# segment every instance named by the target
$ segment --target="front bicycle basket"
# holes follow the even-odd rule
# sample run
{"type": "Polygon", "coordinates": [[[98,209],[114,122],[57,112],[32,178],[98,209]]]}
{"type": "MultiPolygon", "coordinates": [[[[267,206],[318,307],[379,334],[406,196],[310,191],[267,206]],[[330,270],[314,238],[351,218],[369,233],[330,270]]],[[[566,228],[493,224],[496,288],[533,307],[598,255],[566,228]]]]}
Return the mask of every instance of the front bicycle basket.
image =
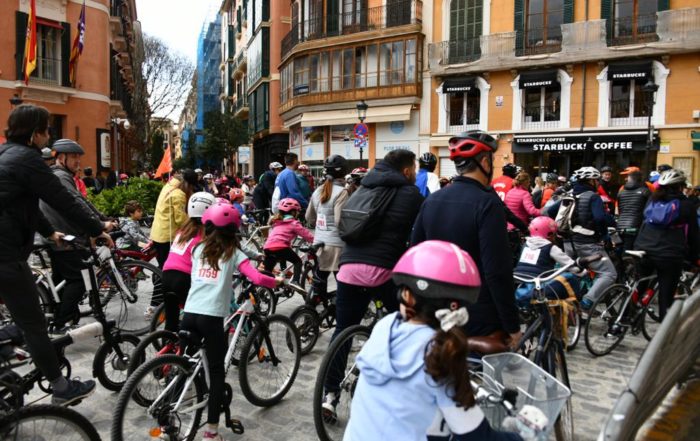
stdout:
{"type": "MultiPolygon", "coordinates": [[[[514,353],[501,353],[484,356],[482,360],[483,366],[483,376],[490,383],[489,387],[497,388],[493,392],[500,393],[506,388],[516,390],[518,392],[515,408],[519,410],[525,405],[532,405],[542,410],[548,419],[548,425],[545,434],[549,433],[564,405],[571,395],[570,389],[551,375],[522,355],[514,353]]],[[[482,409],[492,427],[497,429],[501,427],[503,420],[507,415],[505,410],[501,404],[482,405],[482,409]]]]}

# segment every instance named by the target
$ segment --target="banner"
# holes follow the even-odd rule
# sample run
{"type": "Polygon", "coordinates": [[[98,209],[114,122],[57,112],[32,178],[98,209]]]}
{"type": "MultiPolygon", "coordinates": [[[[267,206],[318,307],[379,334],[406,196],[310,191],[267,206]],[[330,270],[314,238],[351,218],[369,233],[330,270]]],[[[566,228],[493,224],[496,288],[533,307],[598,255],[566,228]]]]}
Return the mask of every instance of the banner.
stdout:
{"type": "Polygon", "coordinates": [[[77,27],[78,31],[73,42],[69,65],[69,73],[71,85],[75,86],[77,71],[77,67],[79,58],[82,54],[84,44],[85,32],[86,28],[85,23],[85,3],[83,0],[83,3],[77,27]]]}
{"type": "Polygon", "coordinates": [[[166,173],[170,173],[172,170],[172,166],[171,149],[169,144],[164,152],[163,157],[157,170],[155,175],[156,179],[166,173]]]}
{"type": "Polygon", "coordinates": [[[37,59],[37,42],[36,19],[36,9],[35,0],[30,0],[30,10],[25,41],[24,64],[24,78],[25,84],[29,84],[29,78],[34,70],[36,69],[37,59]]]}

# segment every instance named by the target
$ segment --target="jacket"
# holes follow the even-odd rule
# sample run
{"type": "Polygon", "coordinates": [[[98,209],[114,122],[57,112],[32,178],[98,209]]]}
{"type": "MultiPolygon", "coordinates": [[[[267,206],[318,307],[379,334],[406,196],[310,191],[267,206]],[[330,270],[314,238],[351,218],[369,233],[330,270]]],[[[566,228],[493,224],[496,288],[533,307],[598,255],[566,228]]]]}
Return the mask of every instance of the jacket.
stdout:
{"type": "Polygon", "coordinates": [[[700,256],[700,238],[696,206],[682,194],[670,194],[662,199],[667,202],[676,199],[680,201],[679,217],[670,227],[666,228],[655,227],[645,221],[642,225],[634,245],[636,250],[645,250],[652,258],[682,261],[684,258],[693,262],[697,261],[700,256]]]}
{"type": "Polygon", "coordinates": [[[344,179],[336,179],[333,183],[331,198],[324,203],[320,202],[323,184],[313,194],[306,213],[306,220],[311,225],[315,225],[314,236],[314,243],[323,243],[328,246],[343,247],[345,244],[340,237],[338,230],[338,225],[340,218],[342,208],[348,200],[348,193],[344,186],[344,179]]]}
{"type": "Polygon", "coordinates": [[[51,206],[67,217],[70,221],[81,225],[89,235],[94,236],[101,234],[103,227],[102,222],[63,185],[41,158],[41,151],[37,148],[9,142],[0,147],[0,262],[26,261],[31,253],[33,246],[35,232],[39,231],[43,236],[48,237],[56,231],[39,210],[39,199],[45,200],[51,206]]]}
{"type": "MultiPolygon", "coordinates": [[[[541,214],[540,210],[535,207],[533,203],[531,194],[528,190],[518,187],[513,187],[505,196],[504,202],[507,208],[524,223],[529,224],[530,217],[536,217],[541,214]]],[[[508,224],[508,230],[515,228],[512,224],[508,224]]]]}
{"type": "Polygon", "coordinates": [[[256,209],[265,209],[270,208],[270,204],[275,187],[276,176],[274,172],[270,170],[268,170],[261,176],[259,185],[257,185],[253,191],[253,201],[256,209]]]}
{"type": "Polygon", "coordinates": [[[618,194],[618,210],[619,214],[618,223],[618,228],[631,229],[635,229],[639,228],[643,219],[643,212],[651,193],[644,183],[628,182],[618,194]]]}
{"type": "Polygon", "coordinates": [[[416,178],[416,184],[422,196],[426,197],[440,189],[439,179],[435,173],[430,172],[426,169],[422,168],[418,170],[416,178]]]}
{"type": "Polygon", "coordinates": [[[148,243],[149,239],[141,229],[139,222],[130,218],[126,218],[120,225],[120,230],[126,234],[122,237],[119,237],[116,242],[117,247],[121,249],[136,248],[140,248],[139,243],[148,243]]]}
{"type": "Polygon", "coordinates": [[[173,177],[163,188],[160,193],[156,204],[153,222],[150,237],[154,242],[163,243],[167,243],[172,242],[178,230],[188,219],[186,210],[187,196],[183,191],[179,189],[180,181],[173,177]]]}
{"type": "Polygon", "coordinates": [[[567,255],[563,250],[545,238],[539,237],[531,236],[526,238],[526,243],[522,250],[521,255],[514,271],[516,273],[522,273],[534,276],[538,276],[544,272],[554,269],[557,262],[563,266],[572,263],[572,258],[567,255]]]}
{"type": "Polygon", "coordinates": [[[460,176],[455,178],[452,184],[431,195],[423,205],[416,221],[411,241],[413,245],[428,240],[441,240],[454,243],[470,254],[478,267],[482,283],[481,289],[476,303],[468,306],[470,319],[466,330],[476,332],[480,325],[494,326],[512,334],[519,330],[519,319],[514,294],[511,250],[507,234],[505,209],[502,202],[495,193],[475,180],[460,176]]]}
{"type": "Polygon", "coordinates": [[[278,187],[280,191],[279,200],[290,198],[297,200],[304,209],[308,204],[308,200],[303,195],[299,187],[299,182],[296,173],[290,169],[286,168],[277,176],[275,183],[275,187],[278,187]]]}
{"type": "Polygon", "coordinates": [[[503,175],[499,177],[492,180],[491,185],[501,200],[504,200],[506,195],[513,187],[513,178],[506,175],[503,175]]]}
{"type": "Polygon", "coordinates": [[[366,243],[351,245],[347,243],[340,257],[340,265],[348,263],[362,263],[388,269],[392,269],[403,253],[407,250],[412,226],[420,209],[423,199],[415,185],[407,180],[404,175],[381,160],[362,180],[362,185],[369,188],[386,187],[396,187],[397,191],[390,204],[388,205],[379,228],[379,236],[375,239],[366,243]]]}
{"type": "MultiPolygon", "coordinates": [[[[81,244],[85,246],[89,245],[89,232],[82,222],[75,222],[68,219],[65,215],[49,205],[45,200],[41,200],[39,206],[41,211],[50,223],[56,230],[69,235],[74,235],[81,244]]],[[[51,166],[52,173],[58,178],[61,184],[83,207],[84,211],[88,212],[99,221],[105,221],[109,219],[102,215],[87,199],[83,197],[76,185],[73,173],[63,167],[58,165],[51,166]]],[[[55,244],[51,243],[52,249],[57,249],[55,244]]]]}
{"type": "Polygon", "coordinates": [[[309,201],[313,191],[311,187],[308,179],[299,173],[300,174],[296,174],[297,182],[299,190],[303,197],[308,201],[309,201]]]}
{"type": "Polygon", "coordinates": [[[290,218],[277,221],[273,223],[266,241],[264,247],[265,250],[276,250],[286,248],[290,248],[293,241],[297,236],[299,236],[309,243],[313,243],[314,237],[298,220],[290,217],[290,218]]]}

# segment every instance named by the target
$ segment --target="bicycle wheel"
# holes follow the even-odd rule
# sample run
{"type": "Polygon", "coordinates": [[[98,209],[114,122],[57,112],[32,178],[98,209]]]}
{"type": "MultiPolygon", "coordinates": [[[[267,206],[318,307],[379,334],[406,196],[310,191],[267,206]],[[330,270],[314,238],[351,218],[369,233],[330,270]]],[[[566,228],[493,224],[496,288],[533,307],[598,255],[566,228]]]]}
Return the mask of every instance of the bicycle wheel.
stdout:
{"type": "Polygon", "coordinates": [[[165,323],[165,303],[161,303],[155,310],[150,320],[149,328],[148,332],[152,333],[158,330],[164,329],[165,323]]]}
{"type": "Polygon", "coordinates": [[[100,441],[100,437],[92,424],[81,414],[69,408],[53,405],[34,405],[21,408],[11,414],[0,418],[0,439],[7,440],[35,440],[74,441],[85,440],[92,441],[100,441]]]}
{"type": "Polygon", "coordinates": [[[150,322],[144,318],[144,311],[150,306],[152,301],[159,305],[162,301],[162,273],[157,267],[145,262],[133,260],[125,260],[117,263],[117,269],[124,283],[123,288],[119,285],[115,276],[110,270],[104,271],[99,274],[98,283],[100,294],[100,302],[104,313],[107,319],[116,321],[116,328],[123,332],[139,336],[145,334],[150,328],[150,322]]]}
{"type": "Polygon", "coordinates": [[[164,355],[147,362],[137,369],[127,381],[119,395],[112,417],[111,434],[112,441],[137,440],[149,439],[163,435],[164,439],[193,440],[197,433],[203,411],[206,406],[205,398],[206,384],[202,374],[192,378],[192,362],[183,357],[172,355],[164,355]],[[173,408],[180,401],[179,408],[173,408]],[[134,394],[139,392],[139,398],[134,394]]]}
{"type": "MultiPolygon", "coordinates": [[[[658,283],[655,279],[653,282],[653,296],[647,304],[646,307],[646,312],[650,319],[657,323],[661,323],[660,310],[658,291],[658,283]]],[[[681,286],[679,283],[679,290],[681,286]]],[[[646,293],[642,294],[646,296],[646,293]]]]}
{"type": "Polygon", "coordinates": [[[144,337],[135,348],[130,355],[130,360],[127,369],[127,377],[130,377],[136,369],[142,365],[143,363],[166,353],[173,353],[175,346],[179,341],[177,334],[164,330],[158,330],[144,337]],[[170,345],[168,349],[164,350],[162,349],[168,345],[170,345]]]}
{"type": "Polygon", "coordinates": [[[301,358],[300,339],[297,329],[289,318],[279,315],[274,315],[268,317],[252,329],[243,345],[239,361],[239,380],[242,393],[251,404],[262,407],[269,407],[279,402],[290,389],[296,377],[299,367],[301,358]]]}
{"type": "Polygon", "coordinates": [[[120,391],[127,378],[127,369],[129,365],[130,356],[139,343],[139,339],[135,336],[126,334],[122,335],[113,336],[114,343],[119,346],[120,349],[125,356],[126,360],[121,359],[117,354],[112,346],[105,341],[98,349],[93,360],[93,375],[108,390],[116,392],[120,391]]]}
{"type": "MultiPolygon", "coordinates": [[[[660,327],[661,327],[661,323],[652,319],[650,314],[645,310],[640,318],[641,322],[642,333],[647,341],[651,341],[660,327]]],[[[646,310],[648,307],[645,307],[646,310]]],[[[656,295],[653,297],[657,297],[656,295]]]]}
{"type": "Polygon", "coordinates": [[[355,325],[345,329],[331,342],[321,363],[317,376],[313,398],[313,407],[314,423],[317,434],[321,441],[339,441],[343,439],[345,428],[349,420],[351,403],[359,376],[359,370],[355,365],[355,358],[364,344],[368,339],[371,332],[371,328],[361,325],[355,325]],[[327,393],[329,403],[325,402],[327,393]],[[334,406],[334,411],[328,408],[334,406]]]}
{"type": "Polygon", "coordinates": [[[567,322],[568,325],[567,330],[567,338],[566,347],[567,351],[572,351],[576,346],[578,342],[580,337],[582,324],[581,323],[581,315],[580,306],[578,302],[573,302],[571,310],[568,311],[567,322]]]}
{"type": "MultiPolygon", "coordinates": [[[[572,399],[570,396],[562,409],[554,425],[554,430],[556,441],[570,441],[574,440],[574,416],[572,403],[572,399]]],[[[549,355],[549,365],[548,372],[561,381],[566,387],[570,388],[569,378],[565,355],[564,351],[559,343],[555,343],[550,346],[549,355]]]]}
{"type": "Polygon", "coordinates": [[[299,332],[301,341],[301,351],[302,355],[308,354],[314,347],[319,337],[320,331],[320,318],[316,310],[308,306],[302,305],[294,310],[290,316],[290,318],[299,332]]]}
{"type": "Polygon", "coordinates": [[[254,292],[254,297],[256,301],[259,308],[259,313],[263,316],[269,316],[275,314],[278,300],[277,294],[271,289],[260,286],[256,286],[254,292]]]}
{"type": "MultiPolygon", "coordinates": [[[[240,355],[245,342],[255,323],[251,320],[246,320],[235,343],[232,342],[237,327],[241,316],[239,315],[234,318],[229,324],[228,329],[226,329],[228,345],[235,344],[234,350],[231,359],[231,364],[235,366],[239,366],[240,355]]],[[[249,354],[249,362],[256,354],[249,354]]]]}
{"type": "Polygon", "coordinates": [[[592,355],[601,356],[608,354],[616,347],[617,347],[624,337],[627,327],[622,324],[620,320],[620,313],[628,296],[630,295],[629,290],[626,286],[615,284],[604,291],[598,300],[594,303],[589,312],[589,317],[586,322],[584,335],[587,348],[592,355]]]}

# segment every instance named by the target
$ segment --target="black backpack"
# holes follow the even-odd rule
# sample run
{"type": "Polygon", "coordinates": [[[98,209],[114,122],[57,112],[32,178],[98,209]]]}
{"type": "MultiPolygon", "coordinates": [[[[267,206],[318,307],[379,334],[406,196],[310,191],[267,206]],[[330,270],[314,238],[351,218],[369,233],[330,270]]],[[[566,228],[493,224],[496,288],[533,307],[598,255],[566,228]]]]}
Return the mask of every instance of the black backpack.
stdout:
{"type": "Polygon", "coordinates": [[[379,187],[369,188],[361,185],[350,197],[342,209],[338,229],[342,240],[349,244],[362,244],[373,240],[379,236],[383,216],[397,192],[397,187],[379,187]]]}
{"type": "Polygon", "coordinates": [[[541,204],[543,197],[543,191],[541,188],[532,194],[532,198],[534,206],[537,208],[541,208],[541,204]]]}

